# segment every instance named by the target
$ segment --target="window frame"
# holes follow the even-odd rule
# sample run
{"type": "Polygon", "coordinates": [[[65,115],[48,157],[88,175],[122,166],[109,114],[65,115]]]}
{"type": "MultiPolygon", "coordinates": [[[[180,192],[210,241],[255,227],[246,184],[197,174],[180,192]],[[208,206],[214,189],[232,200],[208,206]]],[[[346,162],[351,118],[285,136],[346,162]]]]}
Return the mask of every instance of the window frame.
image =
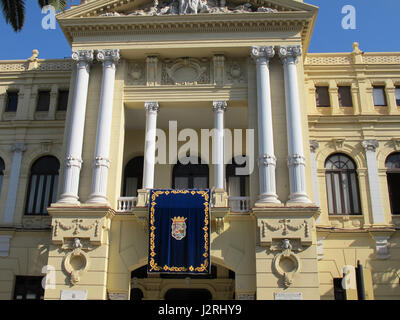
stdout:
{"type": "Polygon", "coordinates": [[[386,93],[386,89],[385,85],[373,85],[372,88],[373,102],[375,107],[386,107],[388,106],[388,102],[386,93]],[[377,102],[375,98],[375,90],[377,90],[379,89],[382,91],[383,95],[383,100],[384,98],[383,104],[377,104],[377,102]]]}
{"type": "Polygon", "coordinates": [[[26,296],[29,290],[32,289],[31,291],[36,294],[36,299],[31,299],[32,300],[40,300],[44,299],[45,290],[43,289],[42,284],[43,276],[22,276],[16,275],[15,278],[14,285],[13,300],[30,300],[30,299],[26,299],[26,296]],[[23,298],[21,299],[16,299],[18,294],[19,295],[23,293],[23,298]],[[31,286],[33,281],[37,282],[35,286],[31,286]]]}
{"type": "Polygon", "coordinates": [[[315,85],[315,96],[316,106],[319,108],[327,108],[331,107],[332,103],[331,104],[331,99],[328,85],[324,85],[320,84],[322,85],[315,85]],[[326,90],[327,98],[327,100],[325,104],[322,104],[320,100],[320,95],[318,91],[324,89],[322,90],[326,90]]]}
{"type": "Polygon", "coordinates": [[[389,181],[389,175],[398,175],[400,180],[400,159],[399,160],[399,167],[397,168],[388,168],[388,163],[391,157],[398,157],[400,158],[400,152],[393,152],[386,157],[385,163],[387,182],[389,200],[391,211],[391,215],[398,216],[400,216],[400,207],[398,208],[394,208],[394,206],[391,194],[392,192],[389,181]],[[393,209],[397,209],[397,212],[393,212],[396,211],[396,210],[393,209]]]}
{"type": "Polygon", "coordinates": [[[47,155],[38,158],[33,163],[30,169],[28,187],[26,197],[25,209],[24,214],[30,216],[44,216],[48,215],[47,208],[53,201],[53,200],[57,194],[58,189],[59,177],[60,163],[57,157],[51,155],[47,155]],[[39,161],[44,161],[48,159],[52,161],[56,160],[55,165],[56,163],[57,168],[48,166],[50,167],[45,166],[48,171],[43,170],[42,172],[35,170],[35,165],[39,166],[40,165],[39,161]],[[38,201],[40,201],[39,208],[39,212],[36,212],[38,205],[38,201]],[[49,190],[47,194],[47,187],[49,187],[49,190]],[[41,190],[41,195],[39,195],[39,190],[41,190]],[[47,205],[45,202],[47,196],[47,201],[47,205]],[[50,181],[46,180],[50,177],[50,181]],[[35,187],[33,187],[33,183],[35,183],[35,187]],[[33,193],[33,199],[32,196],[32,191],[33,193]]]}
{"type": "Polygon", "coordinates": [[[11,89],[6,91],[6,103],[5,107],[4,112],[15,112],[18,110],[19,98],[19,90],[11,90],[11,89]],[[11,98],[10,94],[15,95],[16,99],[15,106],[15,111],[14,108],[10,110],[10,102],[11,104],[10,98],[11,98]]]}
{"type": "Polygon", "coordinates": [[[353,99],[351,89],[351,85],[338,85],[338,97],[339,107],[345,107],[343,108],[349,107],[353,107],[353,99]],[[344,94],[346,95],[349,100],[350,104],[344,104],[343,101],[343,96],[342,98],[343,93],[342,90],[344,90],[349,91],[344,94]]]}
{"type": "Polygon", "coordinates": [[[188,178],[188,188],[186,189],[194,189],[194,178],[202,178],[206,177],[206,184],[208,189],[209,187],[209,166],[206,164],[202,164],[200,158],[197,159],[197,164],[189,162],[188,164],[182,164],[178,159],[178,161],[174,166],[172,172],[172,189],[176,189],[176,187],[175,178],[180,177],[188,178]],[[200,174],[197,173],[190,170],[195,166],[202,166],[197,168],[204,168],[204,172],[200,174]],[[180,170],[178,169],[183,169],[183,172],[178,175],[176,171],[180,170]]]}
{"type": "MultiPolygon", "coordinates": [[[[227,164],[225,169],[226,189],[228,193],[229,193],[229,178],[232,177],[239,177],[240,191],[240,197],[247,197],[251,196],[247,193],[249,186],[249,175],[236,175],[235,172],[236,168],[242,168],[246,167],[246,162],[240,165],[236,163],[235,158],[233,158],[231,163],[227,164]]],[[[227,195],[230,196],[229,194],[227,195]]]]}
{"type": "Polygon", "coordinates": [[[396,106],[399,107],[400,107],[400,86],[398,85],[396,85],[395,88],[395,94],[396,106]],[[398,95],[398,99],[397,97],[398,95]]]}
{"type": "Polygon", "coordinates": [[[127,190],[127,178],[137,178],[138,182],[137,180],[136,190],[138,190],[142,188],[143,178],[143,174],[144,156],[138,156],[131,158],[127,163],[124,168],[123,181],[123,196],[127,196],[128,197],[132,196],[135,197],[135,195],[128,195],[126,194],[127,190]],[[128,173],[128,171],[130,172],[132,173],[128,173]],[[132,167],[129,166],[131,165],[132,167]]]}
{"type": "Polygon", "coordinates": [[[328,206],[328,215],[334,216],[343,215],[362,215],[361,201],[360,196],[359,182],[356,164],[352,158],[345,154],[341,153],[334,153],[327,157],[325,161],[325,177],[326,191],[328,206]],[[327,169],[328,160],[334,163],[330,159],[336,156],[340,156],[344,157],[354,165],[354,169],[344,169],[340,168],[332,169],[327,169]],[[346,176],[348,183],[348,193],[350,212],[346,212],[345,200],[345,192],[343,184],[343,175],[347,175],[346,176]],[[334,180],[335,175],[338,175],[340,198],[340,205],[342,209],[338,214],[337,195],[336,197],[335,178],[334,180]],[[329,203],[328,174],[330,177],[332,206],[333,212],[330,212],[329,203]],[[354,174],[355,188],[357,195],[357,199],[354,199],[353,190],[352,180],[351,178],[354,174]],[[355,207],[355,201],[357,201],[359,212],[356,212],[355,207]]]}
{"type": "Polygon", "coordinates": [[[60,89],[58,90],[57,99],[57,111],[67,111],[68,107],[69,93],[69,89],[60,89]],[[66,95],[65,108],[60,108],[61,102],[60,104],[61,95],[62,97],[61,93],[66,93],[66,95]]]}
{"type": "Polygon", "coordinates": [[[50,108],[51,92],[50,90],[46,89],[42,89],[38,91],[38,94],[36,104],[36,112],[48,112],[50,108]],[[41,101],[41,99],[46,99],[43,101],[41,101]]]}

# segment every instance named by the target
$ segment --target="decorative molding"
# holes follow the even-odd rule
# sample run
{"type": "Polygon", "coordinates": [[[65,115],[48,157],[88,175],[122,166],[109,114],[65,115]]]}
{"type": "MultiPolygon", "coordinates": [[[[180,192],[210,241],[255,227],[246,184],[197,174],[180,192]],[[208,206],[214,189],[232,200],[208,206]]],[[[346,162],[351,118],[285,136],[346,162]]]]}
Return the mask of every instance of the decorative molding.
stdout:
{"type": "Polygon", "coordinates": [[[65,163],[66,167],[70,168],[72,167],[76,167],[80,169],[82,165],[83,161],[79,158],[78,157],[74,157],[71,155],[70,155],[66,157],[65,163]]]}
{"type": "Polygon", "coordinates": [[[125,292],[108,292],[108,299],[111,300],[128,300],[128,294],[125,292]]]}
{"type": "Polygon", "coordinates": [[[293,46],[279,46],[278,49],[278,53],[280,60],[281,58],[282,63],[297,63],[298,57],[302,56],[302,50],[300,45],[297,45],[293,46]]]}
{"type": "Polygon", "coordinates": [[[212,107],[214,112],[221,112],[219,111],[225,112],[227,107],[227,102],[225,101],[213,101],[213,105],[212,107]]]}
{"type": "Polygon", "coordinates": [[[217,54],[213,56],[214,76],[214,83],[215,85],[222,86],[224,83],[224,78],[225,60],[225,56],[221,54],[217,54]]]}
{"type": "Polygon", "coordinates": [[[10,241],[12,238],[12,236],[10,235],[0,235],[0,257],[7,257],[9,254],[10,245],[10,241]]]}
{"type": "Polygon", "coordinates": [[[11,151],[13,152],[22,153],[22,152],[26,151],[26,144],[22,142],[16,142],[11,145],[11,151]]]}
{"type": "Polygon", "coordinates": [[[146,101],[144,105],[146,112],[156,112],[156,114],[159,110],[159,106],[158,102],[154,101],[146,101]]]}
{"type": "Polygon", "coordinates": [[[343,148],[344,143],[345,139],[343,138],[333,138],[332,141],[333,147],[334,145],[335,150],[339,150],[343,148]]]}
{"type": "Polygon", "coordinates": [[[115,66],[120,60],[120,50],[118,49],[101,49],[103,50],[98,50],[96,57],[99,62],[102,62],[104,67],[111,67],[115,68],[115,66]]]}
{"type": "Polygon", "coordinates": [[[376,254],[378,259],[387,259],[390,257],[389,250],[389,244],[388,239],[389,241],[390,236],[385,236],[387,235],[382,236],[376,235],[372,235],[373,239],[374,238],[376,245],[376,254]]]}
{"type": "Polygon", "coordinates": [[[80,238],[74,238],[72,252],[71,252],[65,256],[63,263],[64,268],[68,275],[70,283],[73,286],[79,283],[83,274],[87,271],[89,262],[89,258],[87,254],[82,250],[82,244],[80,238]]]}
{"type": "Polygon", "coordinates": [[[371,151],[375,152],[379,145],[379,142],[377,140],[373,139],[367,139],[369,140],[365,140],[361,143],[363,147],[366,151],[371,151]]]}
{"type": "Polygon", "coordinates": [[[128,63],[127,70],[127,84],[130,85],[145,85],[146,83],[146,77],[145,70],[146,70],[145,66],[143,62],[136,61],[132,61],[128,63]]]}
{"type": "Polygon", "coordinates": [[[77,68],[88,68],[90,63],[92,63],[94,58],[94,51],[92,50],[80,50],[76,51],[73,51],[73,52],[71,56],[72,60],[76,62],[77,66],[77,68]]]}
{"type": "Polygon", "coordinates": [[[303,156],[298,154],[294,154],[289,156],[288,157],[287,163],[289,167],[294,166],[302,165],[305,166],[306,162],[306,158],[303,156]]]}
{"type": "Polygon", "coordinates": [[[242,60],[228,60],[228,63],[225,69],[227,81],[234,84],[239,83],[246,83],[247,77],[246,68],[247,64],[242,62],[244,61],[242,60]]]}
{"type": "Polygon", "coordinates": [[[281,252],[274,257],[272,264],[273,268],[277,274],[282,278],[283,284],[286,288],[290,287],[293,283],[295,274],[300,271],[300,260],[293,251],[292,252],[293,247],[289,239],[283,239],[281,243],[280,248],[281,252]]]}
{"type": "Polygon", "coordinates": [[[316,140],[312,140],[308,141],[310,142],[310,152],[315,153],[316,151],[319,147],[319,142],[316,140]]]}
{"type": "Polygon", "coordinates": [[[146,59],[146,72],[147,80],[146,82],[147,86],[153,86],[157,85],[158,81],[158,76],[157,78],[158,72],[158,62],[159,60],[157,56],[148,56],[146,59]]]}
{"type": "Polygon", "coordinates": [[[274,155],[264,154],[265,155],[261,155],[258,159],[258,164],[261,165],[268,167],[269,166],[276,166],[276,160],[277,160],[275,156],[274,155]]]}
{"type": "Polygon", "coordinates": [[[272,46],[252,46],[250,54],[252,59],[256,61],[256,63],[267,63],[270,59],[274,57],[275,53],[274,47],[272,46]]]}
{"type": "MultiPolygon", "coordinates": [[[[210,84],[210,60],[206,58],[199,59],[186,57],[173,60],[169,59],[163,60],[161,70],[161,85],[183,85],[210,84]]],[[[219,81],[223,81],[223,79],[216,79],[219,81]]],[[[223,78],[223,71],[221,74],[223,78]]]]}

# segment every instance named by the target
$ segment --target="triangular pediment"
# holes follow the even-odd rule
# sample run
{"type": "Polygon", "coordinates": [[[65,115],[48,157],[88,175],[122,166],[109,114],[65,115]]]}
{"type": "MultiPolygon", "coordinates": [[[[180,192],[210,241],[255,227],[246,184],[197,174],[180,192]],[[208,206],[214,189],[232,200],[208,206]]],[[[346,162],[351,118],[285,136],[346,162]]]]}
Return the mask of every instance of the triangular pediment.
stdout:
{"type": "Polygon", "coordinates": [[[64,12],[58,14],[57,19],[96,17],[101,16],[118,16],[141,15],[154,15],[199,14],[216,13],[220,14],[225,13],[244,13],[259,12],[276,13],[299,12],[316,12],[316,7],[294,0],[90,0],[82,4],[74,6],[64,12]]]}

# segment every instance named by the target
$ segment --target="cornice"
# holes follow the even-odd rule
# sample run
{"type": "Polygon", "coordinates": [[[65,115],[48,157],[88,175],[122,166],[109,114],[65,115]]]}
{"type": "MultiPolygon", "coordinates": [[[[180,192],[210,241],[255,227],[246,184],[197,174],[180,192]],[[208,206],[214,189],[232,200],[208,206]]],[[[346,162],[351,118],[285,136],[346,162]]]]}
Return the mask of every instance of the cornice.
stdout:
{"type": "Polygon", "coordinates": [[[259,12],[236,14],[210,14],[154,16],[127,16],[107,17],[101,16],[97,17],[58,19],[60,25],[68,41],[72,44],[74,37],[81,36],[111,35],[132,34],[161,34],[174,32],[181,33],[196,33],[247,32],[296,31],[301,31],[302,35],[303,49],[307,50],[315,17],[315,12],[299,11],[290,11],[288,12],[278,13],[274,14],[259,12]]]}

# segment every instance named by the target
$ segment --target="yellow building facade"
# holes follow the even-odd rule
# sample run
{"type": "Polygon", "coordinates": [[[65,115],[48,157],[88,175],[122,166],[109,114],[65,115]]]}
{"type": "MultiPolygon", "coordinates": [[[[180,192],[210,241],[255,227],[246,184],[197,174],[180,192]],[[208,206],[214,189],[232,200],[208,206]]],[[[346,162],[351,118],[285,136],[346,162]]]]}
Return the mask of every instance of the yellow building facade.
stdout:
{"type": "Polygon", "coordinates": [[[35,49],[28,60],[0,61],[0,182],[0,299],[176,299],[182,296],[209,299],[357,299],[357,288],[363,283],[366,299],[398,299],[400,295],[400,214],[397,200],[400,162],[400,53],[363,53],[355,42],[350,53],[307,53],[318,9],[301,1],[287,0],[250,1],[248,5],[238,1],[166,1],[97,0],[84,1],[56,17],[72,49],[72,59],[43,60],[35,49]],[[212,268],[207,276],[147,274],[149,235],[149,189],[212,188],[210,249],[212,268]],[[238,175],[235,170],[242,166],[231,162],[234,156],[246,161],[247,174],[238,175]],[[358,261],[363,267],[363,281],[356,281],[354,271],[358,261]],[[213,136],[211,128],[222,134],[213,136]]]}

